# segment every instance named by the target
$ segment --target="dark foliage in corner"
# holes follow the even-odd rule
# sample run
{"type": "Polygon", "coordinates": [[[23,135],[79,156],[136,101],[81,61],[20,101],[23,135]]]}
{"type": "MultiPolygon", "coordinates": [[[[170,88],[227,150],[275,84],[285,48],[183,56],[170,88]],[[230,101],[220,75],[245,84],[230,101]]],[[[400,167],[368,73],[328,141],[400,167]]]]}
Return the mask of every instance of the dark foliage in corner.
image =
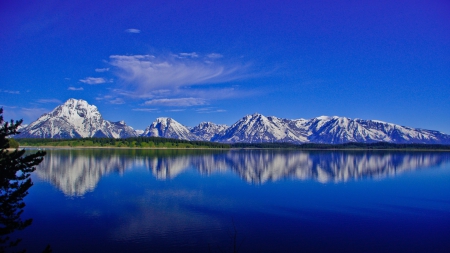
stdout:
{"type": "Polygon", "coordinates": [[[8,137],[19,133],[17,130],[23,120],[7,122],[3,121],[3,109],[0,107],[0,252],[14,251],[15,247],[20,243],[20,239],[13,240],[9,235],[15,231],[24,229],[31,224],[32,219],[22,220],[21,215],[25,206],[24,199],[27,194],[29,189],[33,184],[30,177],[31,173],[35,170],[37,165],[41,163],[46,153],[43,151],[39,151],[33,154],[25,155],[25,150],[7,150],[11,148],[8,137]]]}

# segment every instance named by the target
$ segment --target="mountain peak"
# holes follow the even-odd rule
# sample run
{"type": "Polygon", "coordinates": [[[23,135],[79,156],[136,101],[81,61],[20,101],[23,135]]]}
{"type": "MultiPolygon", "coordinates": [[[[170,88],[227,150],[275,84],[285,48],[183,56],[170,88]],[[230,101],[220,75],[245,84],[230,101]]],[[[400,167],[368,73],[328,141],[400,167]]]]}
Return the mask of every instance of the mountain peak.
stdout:
{"type": "Polygon", "coordinates": [[[154,121],[160,122],[174,120],[172,118],[168,117],[159,117],[154,121]]]}
{"type": "Polygon", "coordinates": [[[192,134],[189,129],[171,118],[165,117],[158,117],[155,121],[144,130],[142,136],[155,137],[161,137],[178,139],[191,140],[198,140],[199,138],[192,134]]]}
{"type": "Polygon", "coordinates": [[[97,110],[97,107],[94,105],[90,105],[87,101],[82,99],[78,99],[70,98],[63,104],[61,106],[72,108],[90,108],[94,110],[97,110]]]}
{"type": "Polygon", "coordinates": [[[278,118],[273,116],[267,117],[266,116],[257,113],[247,116],[238,121],[225,131],[224,135],[215,137],[214,140],[221,142],[229,142],[227,143],[242,142],[258,143],[265,142],[291,142],[300,143],[307,142],[307,140],[303,133],[293,131],[291,125],[296,125],[291,121],[278,118]]]}
{"type": "Polygon", "coordinates": [[[197,136],[202,140],[208,141],[212,140],[215,136],[222,135],[228,127],[227,125],[220,125],[210,122],[201,122],[200,124],[194,127],[190,130],[192,134],[196,135],[197,136]]]}
{"type": "Polygon", "coordinates": [[[92,105],[89,105],[87,101],[80,99],[74,99],[72,98],[67,100],[64,104],[57,106],[55,109],[48,113],[43,115],[37,120],[24,129],[21,134],[16,137],[19,138],[75,138],[98,137],[107,137],[120,138],[137,136],[133,129],[125,124],[117,124],[103,119],[96,106],[92,105]]]}
{"type": "Polygon", "coordinates": [[[329,120],[341,118],[338,116],[327,116],[323,115],[318,117],[317,117],[314,119],[323,120],[329,120]]]}
{"type": "Polygon", "coordinates": [[[71,104],[78,103],[87,104],[89,103],[85,100],[81,99],[70,98],[63,104],[71,104]]]}
{"type": "Polygon", "coordinates": [[[262,114],[256,112],[250,115],[246,115],[250,118],[256,119],[263,118],[268,118],[262,114]]]}

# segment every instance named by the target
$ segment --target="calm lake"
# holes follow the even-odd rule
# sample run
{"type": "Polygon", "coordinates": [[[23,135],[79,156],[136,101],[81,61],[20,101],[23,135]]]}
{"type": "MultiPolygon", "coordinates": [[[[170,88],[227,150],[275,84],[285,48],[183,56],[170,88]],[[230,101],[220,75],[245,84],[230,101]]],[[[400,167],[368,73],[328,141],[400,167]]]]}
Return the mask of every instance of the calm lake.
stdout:
{"type": "Polygon", "coordinates": [[[32,225],[13,235],[23,239],[20,248],[26,248],[30,252],[41,252],[49,243],[54,252],[234,252],[234,247],[240,252],[450,252],[450,152],[330,151],[227,150],[223,151],[191,150],[166,150],[70,149],[64,150],[48,150],[44,161],[33,174],[34,185],[30,188],[23,217],[33,219],[32,225]]]}

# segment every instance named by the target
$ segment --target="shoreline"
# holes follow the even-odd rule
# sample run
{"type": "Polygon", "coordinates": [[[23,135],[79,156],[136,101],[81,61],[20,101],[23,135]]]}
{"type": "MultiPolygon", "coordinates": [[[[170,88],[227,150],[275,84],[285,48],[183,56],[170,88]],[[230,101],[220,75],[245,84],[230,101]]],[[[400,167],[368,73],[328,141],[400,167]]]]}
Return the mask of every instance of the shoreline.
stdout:
{"type": "Polygon", "coordinates": [[[406,151],[411,152],[415,151],[442,152],[450,152],[450,150],[436,149],[429,149],[397,148],[399,149],[391,148],[381,148],[377,149],[369,148],[341,148],[343,149],[335,148],[326,149],[312,148],[305,148],[301,149],[297,148],[240,148],[236,147],[226,148],[204,148],[198,147],[186,148],[164,147],[110,147],[88,146],[75,146],[77,147],[69,146],[21,146],[18,148],[30,148],[43,149],[47,148],[52,149],[112,149],[135,150],[279,150],[312,151],[406,151]]]}
{"type": "Polygon", "coordinates": [[[187,148],[157,147],[108,147],[88,146],[75,146],[77,147],[69,146],[21,146],[18,148],[40,148],[65,149],[128,149],[157,150],[163,149],[170,150],[175,149],[190,150],[194,149],[215,150],[224,150],[235,149],[233,148],[187,148]]]}

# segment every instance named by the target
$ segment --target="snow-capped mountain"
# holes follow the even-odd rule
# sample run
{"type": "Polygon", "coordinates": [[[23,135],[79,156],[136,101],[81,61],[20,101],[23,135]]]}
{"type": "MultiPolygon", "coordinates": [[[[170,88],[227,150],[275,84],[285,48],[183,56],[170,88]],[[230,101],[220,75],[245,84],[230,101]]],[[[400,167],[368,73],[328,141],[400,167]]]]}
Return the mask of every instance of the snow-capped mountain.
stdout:
{"type": "Polygon", "coordinates": [[[171,118],[162,117],[157,119],[143,131],[137,132],[122,121],[116,122],[111,122],[103,119],[96,106],[90,105],[84,100],[69,99],[64,104],[57,107],[51,112],[43,115],[36,121],[21,129],[21,134],[14,138],[72,138],[95,137],[125,138],[139,136],[148,136],[192,140],[211,141],[229,143],[259,143],[284,142],[297,144],[306,143],[327,143],[332,144],[352,142],[363,142],[367,143],[374,142],[409,143],[438,144],[450,144],[450,135],[437,131],[412,128],[376,120],[349,119],[351,118],[332,116],[334,117],[322,116],[310,119],[285,119],[272,116],[268,117],[260,114],[247,115],[229,127],[225,125],[219,125],[209,122],[203,122],[192,128],[183,125],[171,118]]]}
{"type": "Polygon", "coordinates": [[[49,113],[42,115],[40,118],[21,130],[21,133],[14,138],[74,138],[97,137],[124,138],[137,136],[134,130],[122,121],[116,122],[111,122],[103,119],[96,106],[90,105],[85,100],[69,99],[63,104],[57,107],[49,113]]]}
{"type": "Polygon", "coordinates": [[[274,117],[266,117],[260,114],[255,114],[246,116],[234,124],[227,130],[223,136],[216,136],[213,141],[232,143],[238,142],[259,143],[275,142],[302,143],[327,143],[332,144],[352,142],[364,142],[368,143],[373,142],[410,143],[439,144],[450,144],[450,135],[445,134],[437,131],[411,128],[375,120],[352,119],[344,117],[333,117],[323,116],[310,119],[311,120],[301,119],[291,120],[274,117]]]}
{"type": "Polygon", "coordinates": [[[379,141],[395,143],[423,143],[427,144],[450,143],[450,136],[440,132],[436,131],[420,129],[416,129],[375,120],[352,119],[344,117],[332,117],[322,116],[310,120],[304,124],[309,130],[309,142],[318,143],[335,143],[358,142],[379,142],[379,141]]]}
{"type": "Polygon", "coordinates": [[[159,137],[179,139],[186,140],[200,140],[200,138],[190,132],[190,130],[185,126],[184,126],[173,119],[164,117],[161,117],[156,119],[153,123],[146,128],[141,136],[150,137],[159,137]]]}
{"type": "Polygon", "coordinates": [[[23,124],[19,125],[19,127],[17,129],[17,131],[21,132],[22,131],[29,125],[27,124],[23,124]]]}
{"type": "Polygon", "coordinates": [[[263,115],[255,113],[244,117],[231,126],[219,125],[209,122],[204,122],[193,128],[189,128],[170,118],[159,118],[146,129],[143,136],[152,136],[190,140],[199,140],[230,143],[259,143],[284,142],[297,144],[306,143],[327,143],[332,144],[352,142],[363,142],[367,143],[374,142],[409,143],[442,144],[450,144],[450,136],[440,132],[428,130],[411,128],[375,120],[352,119],[344,117],[333,117],[323,116],[310,119],[297,119],[293,120],[278,118],[273,116],[267,117],[263,115]]]}
{"type": "Polygon", "coordinates": [[[146,128],[141,136],[150,137],[161,137],[178,139],[187,140],[195,140],[210,141],[214,136],[223,134],[228,127],[229,126],[224,125],[219,125],[209,122],[203,122],[196,126],[192,128],[183,125],[171,118],[162,117],[156,119],[151,125],[146,128]]]}
{"type": "Polygon", "coordinates": [[[193,134],[201,139],[201,140],[208,141],[212,140],[215,136],[222,136],[225,132],[226,129],[228,129],[228,125],[221,125],[215,124],[211,122],[202,122],[197,126],[194,127],[189,131],[193,134]]]}
{"type": "Polygon", "coordinates": [[[263,115],[255,113],[255,114],[246,116],[234,124],[225,131],[223,135],[216,135],[213,140],[214,141],[231,143],[240,142],[256,143],[267,142],[290,142],[301,143],[308,142],[306,131],[296,126],[294,121],[273,117],[266,117],[263,115]]]}

